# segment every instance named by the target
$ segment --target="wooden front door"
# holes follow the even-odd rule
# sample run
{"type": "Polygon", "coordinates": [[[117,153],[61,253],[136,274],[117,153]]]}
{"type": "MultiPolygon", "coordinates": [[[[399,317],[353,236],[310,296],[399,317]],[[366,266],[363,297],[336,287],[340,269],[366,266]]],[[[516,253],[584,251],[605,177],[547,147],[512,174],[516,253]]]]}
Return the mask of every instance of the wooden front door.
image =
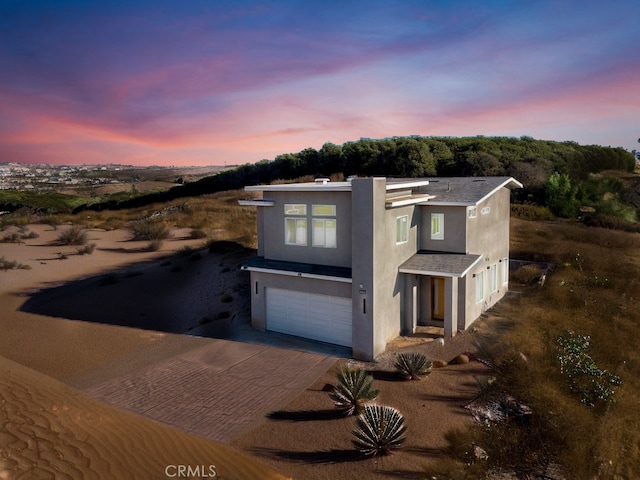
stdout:
{"type": "Polygon", "coordinates": [[[445,297],[445,279],[442,277],[431,277],[431,289],[432,317],[434,319],[440,320],[444,320],[445,312],[444,313],[445,297]]]}

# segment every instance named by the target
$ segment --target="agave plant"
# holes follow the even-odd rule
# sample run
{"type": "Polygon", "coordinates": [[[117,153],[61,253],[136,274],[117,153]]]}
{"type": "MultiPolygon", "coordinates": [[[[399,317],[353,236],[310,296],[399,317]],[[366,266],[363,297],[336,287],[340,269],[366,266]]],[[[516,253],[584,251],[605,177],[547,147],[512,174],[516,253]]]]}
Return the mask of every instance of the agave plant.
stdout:
{"type": "Polygon", "coordinates": [[[407,352],[403,353],[400,353],[396,358],[394,365],[398,372],[405,378],[412,380],[417,380],[431,373],[432,363],[424,354],[416,352],[407,352]]]}
{"type": "Polygon", "coordinates": [[[344,369],[337,374],[338,384],[328,393],[337,408],[344,409],[346,415],[351,415],[355,413],[360,413],[367,402],[374,400],[380,391],[372,388],[373,381],[373,377],[369,375],[362,369],[344,369]]]}
{"type": "Polygon", "coordinates": [[[400,447],[406,439],[403,435],[406,430],[404,423],[404,418],[400,412],[393,407],[374,405],[366,405],[363,412],[356,420],[356,424],[357,428],[352,432],[355,437],[353,443],[358,450],[363,454],[372,456],[392,453],[391,450],[400,447]]]}

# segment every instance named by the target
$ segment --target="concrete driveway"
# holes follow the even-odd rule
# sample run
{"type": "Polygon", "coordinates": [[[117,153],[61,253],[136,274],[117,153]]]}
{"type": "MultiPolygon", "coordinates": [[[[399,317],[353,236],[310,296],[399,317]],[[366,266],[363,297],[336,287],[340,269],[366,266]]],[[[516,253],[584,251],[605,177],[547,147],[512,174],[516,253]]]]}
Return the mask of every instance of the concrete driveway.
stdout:
{"type": "Polygon", "coordinates": [[[265,413],[283,408],[291,399],[321,376],[336,362],[337,358],[332,356],[260,345],[222,340],[210,340],[206,346],[179,353],[148,365],[122,376],[83,388],[86,393],[100,400],[212,440],[229,443],[246,429],[264,420],[265,413]]]}

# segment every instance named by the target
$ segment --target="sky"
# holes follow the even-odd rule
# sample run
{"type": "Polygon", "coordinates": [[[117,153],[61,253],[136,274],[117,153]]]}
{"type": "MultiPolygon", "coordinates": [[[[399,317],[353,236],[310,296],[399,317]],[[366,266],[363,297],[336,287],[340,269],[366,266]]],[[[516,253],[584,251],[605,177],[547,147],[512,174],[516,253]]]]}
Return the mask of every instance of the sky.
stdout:
{"type": "Polygon", "coordinates": [[[640,150],[640,2],[636,0],[480,0],[235,1],[215,0],[0,0],[0,162],[67,164],[116,163],[131,165],[228,165],[249,163],[326,144],[396,136],[522,136],[640,150]]]}

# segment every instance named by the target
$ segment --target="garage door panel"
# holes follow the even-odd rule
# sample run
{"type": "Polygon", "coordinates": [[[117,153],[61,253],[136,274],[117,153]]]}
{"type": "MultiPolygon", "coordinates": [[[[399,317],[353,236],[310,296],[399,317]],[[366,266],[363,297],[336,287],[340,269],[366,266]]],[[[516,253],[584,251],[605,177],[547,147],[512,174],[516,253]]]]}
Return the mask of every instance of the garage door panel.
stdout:
{"type": "Polygon", "coordinates": [[[351,300],[347,298],[272,288],[267,288],[267,329],[269,330],[345,346],[351,346],[352,329],[351,314],[351,300]]]}

